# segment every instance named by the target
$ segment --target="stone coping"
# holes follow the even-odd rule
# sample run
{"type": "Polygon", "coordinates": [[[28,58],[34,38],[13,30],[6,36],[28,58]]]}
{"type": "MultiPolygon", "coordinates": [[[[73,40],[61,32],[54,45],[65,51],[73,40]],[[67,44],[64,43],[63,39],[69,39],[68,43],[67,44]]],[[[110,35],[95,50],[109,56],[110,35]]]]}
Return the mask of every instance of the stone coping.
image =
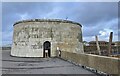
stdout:
{"type": "Polygon", "coordinates": [[[109,74],[115,74],[115,76],[116,76],[120,75],[120,65],[119,67],[120,62],[120,58],[116,58],[104,56],[95,55],[82,53],[80,54],[70,52],[62,51],[61,52],[61,58],[67,60],[68,60],[77,64],[88,67],[93,68],[98,71],[99,71],[109,74]]]}
{"type": "Polygon", "coordinates": [[[67,20],[59,19],[27,19],[29,20],[24,20],[15,22],[13,25],[14,26],[17,24],[21,23],[30,22],[56,22],[65,23],[69,23],[76,24],[82,27],[83,26],[79,23],[67,20]]]}

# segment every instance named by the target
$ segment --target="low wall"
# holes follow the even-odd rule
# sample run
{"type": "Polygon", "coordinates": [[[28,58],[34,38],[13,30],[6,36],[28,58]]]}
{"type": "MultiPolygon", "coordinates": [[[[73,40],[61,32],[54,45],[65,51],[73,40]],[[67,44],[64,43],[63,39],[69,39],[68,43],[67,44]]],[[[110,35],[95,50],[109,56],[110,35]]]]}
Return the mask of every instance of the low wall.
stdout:
{"type": "Polygon", "coordinates": [[[5,50],[11,50],[11,47],[1,47],[0,49],[5,50]]]}
{"type": "Polygon", "coordinates": [[[120,59],[116,58],[109,57],[103,56],[94,55],[90,54],[79,54],[73,53],[62,51],[61,54],[61,58],[66,60],[70,60],[78,64],[79,64],[89,67],[93,68],[100,71],[104,72],[108,74],[119,74],[120,76],[120,59]]]}

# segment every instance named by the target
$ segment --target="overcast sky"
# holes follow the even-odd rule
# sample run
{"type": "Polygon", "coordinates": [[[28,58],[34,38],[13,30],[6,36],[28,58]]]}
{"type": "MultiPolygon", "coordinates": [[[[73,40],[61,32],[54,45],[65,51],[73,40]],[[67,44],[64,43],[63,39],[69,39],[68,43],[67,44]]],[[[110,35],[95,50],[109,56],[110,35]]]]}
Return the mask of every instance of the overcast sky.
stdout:
{"type": "Polygon", "coordinates": [[[7,3],[2,3],[2,43],[4,44],[8,44],[12,43],[13,29],[13,24],[17,21],[25,19],[45,18],[50,19],[66,19],[67,16],[68,18],[68,20],[74,21],[80,23],[82,26],[83,40],[88,42],[91,41],[95,40],[95,35],[98,35],[99,39],[100,40],[104,41],[108,41],[109,33],[112,32],[113,32],[113,41],[118,41],[118,3],[116,2],[98,2],[100,3],[94,2],[84,2],[86,3],[80,2],[60,2],[57,3],[53,2],[44,2],[46,3],[40,2],[30,2],[32,3],[27,2],[19,3],[21,2],[12,3],[14,2],[9,2],[7,3]]]}

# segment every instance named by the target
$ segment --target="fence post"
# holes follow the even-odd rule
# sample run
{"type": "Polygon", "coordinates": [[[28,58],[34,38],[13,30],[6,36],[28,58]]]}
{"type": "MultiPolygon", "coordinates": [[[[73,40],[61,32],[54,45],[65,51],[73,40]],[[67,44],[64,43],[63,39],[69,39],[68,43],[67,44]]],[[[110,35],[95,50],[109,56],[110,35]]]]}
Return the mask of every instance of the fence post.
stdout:
{"type": "Polygon", "coordinates": [[[96,41],[97,50],[99,54],[100,56],[101,54],[101,53],[98,41],[98,37],[96,36],[95,35],[96,41]]]}
{"type": "Polygon", "coordinates": [[[113,32],[110,32],[109,40],[108,51],[108,56],[110,56],[111,55],[112,47],[111,45],[112,43],[113,32]]]}

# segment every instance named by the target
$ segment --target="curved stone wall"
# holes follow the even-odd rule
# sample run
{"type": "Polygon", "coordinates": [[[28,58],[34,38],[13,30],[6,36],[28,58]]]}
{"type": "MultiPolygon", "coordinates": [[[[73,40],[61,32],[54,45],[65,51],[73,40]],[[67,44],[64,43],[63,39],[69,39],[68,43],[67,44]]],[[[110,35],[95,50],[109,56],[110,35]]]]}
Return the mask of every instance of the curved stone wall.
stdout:
{"type": "Polygon", "coordinates": [[[57,48],[58,46],[60,50],[63,51],[78,53],[83,53],[82,37],[82,33],[81,28],[82,26],[78,23],[66,20],[52,19],[35,19],[33,20],[26,20],[17,22],[14,24],[14,28],[13,41],[11,53],[12,56],[25,57],[43,57],[44,55],[44,48],[43,44],[47,41],[50,42],[50,56],[53,57],[57,56],[57,48]]]}

